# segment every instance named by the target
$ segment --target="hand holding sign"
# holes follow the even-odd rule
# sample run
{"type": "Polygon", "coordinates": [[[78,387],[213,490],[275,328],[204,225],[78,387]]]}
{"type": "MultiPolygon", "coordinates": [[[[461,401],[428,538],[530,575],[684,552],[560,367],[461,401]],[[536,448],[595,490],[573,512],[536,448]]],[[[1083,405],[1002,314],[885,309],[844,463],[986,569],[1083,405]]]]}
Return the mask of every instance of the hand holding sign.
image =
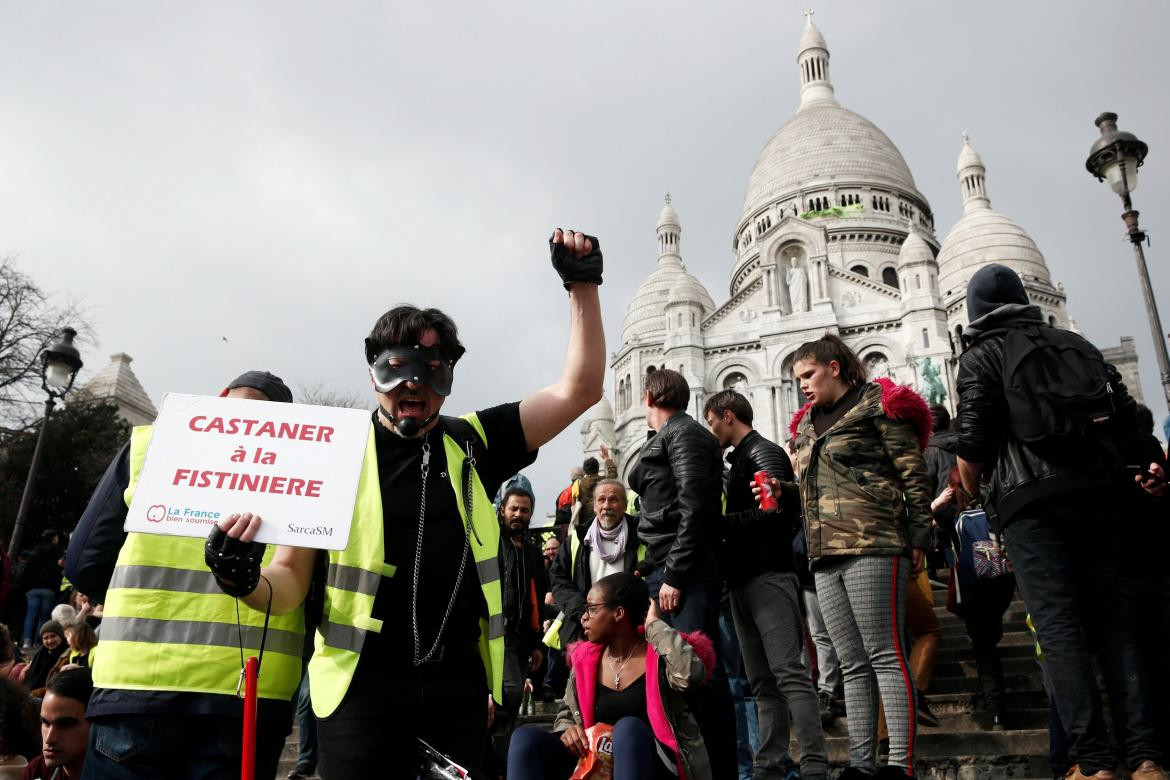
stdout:
{"type": "Polygon", "coordinates": [[[218,522],[211,532],[205,545],[205,561],[226,594],[239,598],[246,597],[255,590],[259,582],[262,562],[266,547],[263,543],[253,541],[262,521],[261,516],[246,513],[232,515],[218,522]]]}

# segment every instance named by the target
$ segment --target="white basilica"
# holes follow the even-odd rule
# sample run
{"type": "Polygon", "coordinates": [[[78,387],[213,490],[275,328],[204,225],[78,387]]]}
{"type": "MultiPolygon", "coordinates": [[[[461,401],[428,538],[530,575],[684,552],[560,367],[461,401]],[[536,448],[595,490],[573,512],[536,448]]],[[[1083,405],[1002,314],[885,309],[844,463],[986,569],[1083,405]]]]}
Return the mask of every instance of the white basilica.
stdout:
{"type": "MultiPolygon", "coordinates": [[[[642,378],[662,366],[682,372],[693,389],[689,412],[699,420],[706,395],[733,386],[751,399],[756,428],[773,441],[786,442],[788,421],[804,402],[791,373],[791,355],[800,344],[835,331],[858,352],[873,376],[886,375],[917,388],[931,402],[954,407],[954,379],[962,329],[967,323],[965,288],[969,278],[983,263],[1002,262],[1020,273],[1030,297],[1056,326],[1070,327],[1063,287],[1053,282],[1041,252],[1022,228],[990,206],[984,163],[964,135],[957,171],[964,214],[941,245],[935,237],[933,214],[897,147],[876,125],[837,103],[830,77],[828,45],[810,17],[799,42],[800,103],[795,115],[781,126],[763,148],[748,179],[741,218],[732,235],[734,262],[727,299],[718,306],[703,285],[686,270],[681,246],[682,226],[668,194],[657,223],[658,263],[627,305],[619,347],[611,356],[613,403],[603,398],[581,429],[584,452],[595,455],[602,443],[612,448],[624,479],[645,436],[642,378]]],[[[1140,398],[1132,340],[1123,339],[1122,346],[1106,352],[1129,379],[1130,391],[1140,398]]]]}

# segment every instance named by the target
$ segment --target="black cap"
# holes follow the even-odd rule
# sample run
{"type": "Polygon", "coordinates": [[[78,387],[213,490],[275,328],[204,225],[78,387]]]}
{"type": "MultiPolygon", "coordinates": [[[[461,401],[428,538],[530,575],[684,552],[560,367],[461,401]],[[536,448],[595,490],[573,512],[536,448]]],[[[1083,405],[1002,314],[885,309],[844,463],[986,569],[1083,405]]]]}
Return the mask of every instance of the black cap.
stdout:
{"type": "Polygon", "coordinates": [[[261,392],[267,396],[269,400],[276,402],[293,403],[293,397],[291,391],[280,378],[267,371],[248,371],[238,377],[227,386],[228,390],[244,387],[252,388],[261,392]]]}
{"type": "Polygon", "coordinates": [[[1017,304],[1026,305],[1030,303],[1024,287],[1018,275],[1010,268],[1002,264],[992,263],[979,269],[970,279],[967,289],[967,309],[970,322],[974,322],[994,310],[1005,304],[1017,304]]]}

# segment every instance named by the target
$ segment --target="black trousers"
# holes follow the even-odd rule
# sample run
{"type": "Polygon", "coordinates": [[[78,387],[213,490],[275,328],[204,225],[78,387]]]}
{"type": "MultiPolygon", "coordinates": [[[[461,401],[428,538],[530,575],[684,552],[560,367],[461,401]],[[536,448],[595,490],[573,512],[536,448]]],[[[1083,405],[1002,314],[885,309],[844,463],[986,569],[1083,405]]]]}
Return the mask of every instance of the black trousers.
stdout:
{"type": "Polygon", "coordinates": [[[323,780],[341,780],[366,776],[413,777],[417,761],[417,738],[421,738],[460,765],[470,770],[473,777],[482,777],[481,766],[486,742],[488,694],[483,663],[473,648],[467,653],[415,668],[407,661],[367,663],[375,659],[363,658],[343,702],[331,717],[318,721],[319,762],[318,771],[323,780]]]}
{"type": "Polygon", "coordinates": [[[1011,575],[982,581],[961,586],[962,602],[961,612],[972,647],[978,674],[981,682],[986,710],[1003,715],[1005,684],[1002,660],[998,647],[1003,635],[1003,617],[1011,602],[1015,592],[1015,579],[1011,575]]]}
{"type": "Polygon", "coordinates": [[[1122,561],[1121,520],[1108,506],[1054,502],[1041,509],[1028,509],[1005,526],[1007,554],[1014,565],[1018,587],[1034,622],[1053,686],[1055,704],[1070,741],[1069,759],[1086,775],[1116,766],[1116,760],[1105,723],[1097,682],[1090,660],[1092,649],[1097,648],[1099,663],[1115,714],[1125,731],[1116,735],[1124,750],[1126,766],[1136,768],[1144,759],[1160,760],[1162,751],[1158,748],[1141,677],[1136,648],[1125,619],[1120,589],[1122,561]]]}

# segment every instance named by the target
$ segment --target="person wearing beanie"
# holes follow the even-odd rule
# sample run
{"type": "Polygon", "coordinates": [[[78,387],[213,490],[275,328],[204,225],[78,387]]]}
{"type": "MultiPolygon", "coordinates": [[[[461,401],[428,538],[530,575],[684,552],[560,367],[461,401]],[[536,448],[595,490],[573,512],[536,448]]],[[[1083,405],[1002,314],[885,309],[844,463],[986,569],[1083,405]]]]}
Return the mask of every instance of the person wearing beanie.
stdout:
{"type": "MultiPolygon", "coordinates": [[[[151,426],[139,426],[103,475],[71,539],[66,554],[66,575],[74,587],[105,607],[101,630],[102,660],[93,668],[94,688],[86,715],[91,723],[87,772],[105,778],[168,777],[182,766],[190,776],[229,777],[239,775],[244,703],[236,694],[240,673],[241,635],[244,656],[258,656],[266,614],[222,594],[204,563],[204,539],[124,532],[126,515],[153,430],[151,426]],[[207,745],[220,745],[222,750],[208,750],[207,745]]],[[[256,778],[274,779],[282,748],[292,724],[292,699],[300,684],[304,633],[303,611],[270,618],[264,649],[256,744],[256,778]]],[[[243,373],[225,386],[218,396],[242,400],[293,403],[293,395],[281,378],[263,369],[243,373]]],[[[69,648],[62,637],[61,652],[69,648]]]]}
{"type": "MultiPolygon", "coordinates": [[[[1109,637],[1096,651],[1111,700],[1131,703],[1118,718],[1127,768],[1134,780],[1166,780],[1162,752],[1148,715],[1148,689],[1137,666],[1134,639],[1124,617],[1120,593],[1122,560],[1129,561],[1123,548],[1121,499],[1135,490],[1133,472],[1126,472],[1124,456],[1138,434],[1133,403],[1116,368],[1104,362],[1099,351],[1080,336],[1048,325],[1039,306],[1031,304],[1019,275],[1004,265],[992,264],[980,268],[969,280],[966,303],[971,322],[963,333],[964,346],[958,366],[957,463],[963,504],[979,495],[997,534],[1007,545],[1019,590],[1028,606],[1058,698],[1054,701],[1070,741],[1068,779],[1114,780],[1118,761],[1110,739],[1090,655],[1090,637],[1109,637]],[[1079,394],[1075,404],[1064,401],[1070,390],[1079,394]],[[1105,414],[1109,426],[1094,425],[1105,414]]],[[[1148,491],[1165,490],[1165,479],[1140,483],[1148,491]]]]}
{"type": "Polygon", "coordinates": [[[33,691],[44,687],[49,673],[54,668],[62,654],[68,650],[68,646],[63,627],[56,620],[48,620],[40,628],[39,635],[41,644],[37,649],[24,672],[22,679],[22,683],[28,690],[33,691]]]}

